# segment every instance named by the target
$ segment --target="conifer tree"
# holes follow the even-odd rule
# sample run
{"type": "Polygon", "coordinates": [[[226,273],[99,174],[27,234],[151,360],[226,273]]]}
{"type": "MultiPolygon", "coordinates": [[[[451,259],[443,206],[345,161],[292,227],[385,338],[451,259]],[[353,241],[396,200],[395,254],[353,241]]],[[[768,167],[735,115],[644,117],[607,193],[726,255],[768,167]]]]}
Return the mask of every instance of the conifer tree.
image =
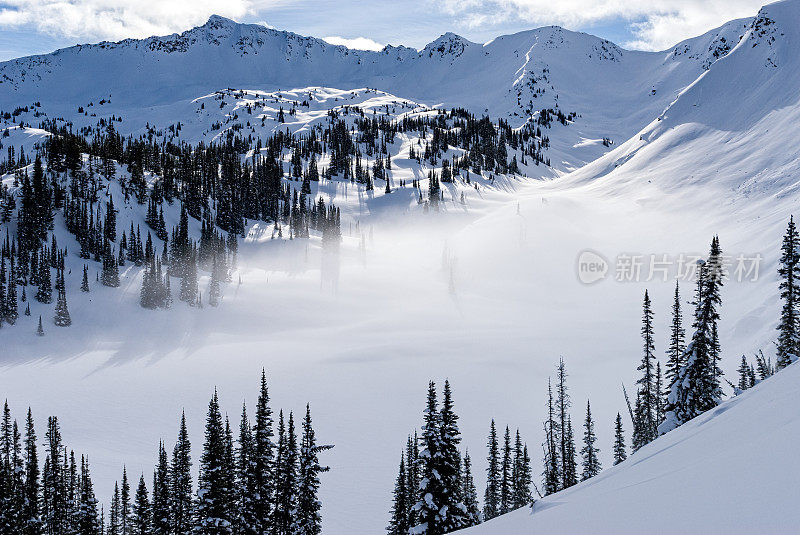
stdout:
{"type": "Polygon", "coordinates": [[[410,526],[416,525],[417,512],[414,509],[418,499],[420,485],[419,474],[419,439],[415,430],[413,438],[409,436],[407,441],[406,450],[406,464],[407,482],[406,487],[409,493],[408,508],[407,512],[408,522],[410,526]]]}
{"type": "Polygon", "coordinates": [[[170,490],[170,519],[171,533],[175,535],[185,535],[192,532],[193,507],[192,495],[191,462],[191,447],[184,413],[182,412],[177,441],[173,451],[169,474],[170,490]]]}
{"type": "Polygon", "coordinates": [[[432,380],[429,384],[426,408],[424,412],[424,424],[422,430],[421,442],[422,448],[419,455],[418,468],[420,479],[419,497],[414,507],[416,514],[416,523],[411,529],[418,535],[442,535],[445,531],[442,521],[441,508],[446,501],[445,496],[445,491],[439,468],[442,455],[441,433],[440,429],[441,423],[435,386],[432,380]]]}
{"type": "Polygon", "coordinates": [[[563,358],[560,358],[558,368],[558,377],[556,406],[559,420],[560,440],[560,444],[559,457],[561,461],[561,488],[567,488],[577,483],[577,472],[575,455],[574,440],[569,428],[569,416],[568,411],[571,404],[566,383],[567,374],[563,358]]]}
{"type": "Polygon", "coordinates": [[[780,294],[783,304],[778,330],[776,369],[780,369],[791,363],[798,353],[800,319],[798,315],[800,311],[800,235],[791,216],[781,247],[780,265],[778,271],[781,281],[779,286],[780,294]]]}
{"type": "Polygon", "coordinates": [[[526,506],[532,502],[531,488],[532,478],[530,460],[528,453],[527,446],[523,443],[518,429],[516,433],[514,449],[514,461],[512,499],[512,509],[515,509],[526,506]]]}
{"type": "Polygon", "coordinates": [[[457,421],[458,417],[454,410],[454,403],[449,380],[444,381],[442,408],[440,412],[441,460],[438,470],[443,486],[442,506],[440,510],[443,529],[447,532],[456,531],[466,525],[466,508],[461,497],[461,456],[458,448],[461,440],[460,432],[457,421]]]}
{"type": "Polygon", "coordinates": [[[633,443],[634,451],[653,440],[656,436],[657,418],[656,413],[660,392],[656,391],[654,367],[655,354],[653,327],[653,315],[650,298],[646,289],[644,296],[642,326],[641,332],[643,340],[643,354],[641,362],[637,370],[643,373],[637,381],[638,389],[634,422],[633,443]]]}
{"type": "Polygon", "coordinates": [[[487,445],[488,449],[487,487],[484,496],[484,501],[483,516],[485,520],[490,520],[500,514],[500,492],[501,478],[498,439],[494,419],[492,419],[490,426],[490,432],[487,445]]]}
{"type": "Polygon", "coordinates": [[[59,289],[55,311],[54,322],[57,326],[66,327],[71,325],[71,318],[68,309],[66,298],[66,293],[64,289],[59,289]]]}
{"type": "Polygon", "coordinates": [[[101,531],[101,524],[98,518],[97,501],[94,491],[90,472],[88,459],[81,456],[81,471],[79,485],[78,530],[80,534],[93,535],[99,535],[101,531]]]}
{"type": "Polygon", "coordinates": [[[548,420],[544,423],[545,437],[545,441],[543,445],[544,453],[544,465],[543,480],[545,495],[552,494],[559,491],[561,483],[560,464],[558,445],[560,442],[560,432],[558,422],[556,415],[556,407],[552,391],[551,381],[548,378],[548,420]]]}
{"type": "Polygon", "coordinates": [[[225,473],[226,467],[226,433],[219,407],[216,390],[210,402],[206,422],[204,447],[200,460],[200,473],[198,483],[196,509],[196,528],[206,535],[228,535],[232,533],[232,501],[233,489],[227,486],[229,476],[225,473]]]}
{"type": "Polygon", "coordinates": [[[586,417],[584,423],[584,434],[583,439],[584,445],[581,451],[583,459],[582,468],[582,480],[584,481],[598,474],[601,469],[601,463],[598,455],[600,450],[594,445],[597,440],[594,429],[594,422],[591,415],[591,410],[589,401],[587,399],[587,408],[586,417]]]}
{"type": "Polygon", "coordinates": [[[720,351],[717,332],[717,323],[720,318],[718,308],[722,302],[720,291],[723,285],[724,273],[719,239],[716,235],[712,240],[708,261],[699,263],[694,305],[695,305],[694,333],[685,351],[682,366],[668,396],[665,420],[659,427],[659,433],[665,433],[719,404],[722,395],[720,381],[722,373],[717,364],[720,351]]]}
{"type": "Polygon", "coordinates": [[[465,527],[475,526],[481,522],[481,515],[477,492],[472,473],[471,459],[467,450],[464,456],[463,466],[462,487],[461,493],[466,510],[465,527]]]}
{"type": "Polygon", "coordinates": [[[739,374],[739,379],[737,387],[741,391],[746,390],[752,386],[750,380],[750,367],[744,355],[742,355],[740,366],[737,370],[739,374]]]}
{"type": "Polygon", "coordinates": [[[670,337],[669,346],[667,352],[667,360],[665,374],[668,388],[671,389],[683,364],[683,358],[685,351],[685,331],[683,327],[683,319],[681,307],[679,283],[676,281],[672,310],[672,318],[670,328],[670,337]]]}
{"type": "Polygon", "coordinates": [[[31,410],[29,408],[27,413],[25,437],[25,494],[23,514],[24,522],[24,535],[36,535],[40,533],[42,525],[40,514],[40,487],[39,476],[40,476],[37,445],[37,439],[31,410]]]}
{"type": "Polygon", "coordinates": [[[412,494],[406,486],[408,477],[406,473],[405,455],[401,453],[401,458],[397,477],[393,494],[393,504],[390,512],[391,516],[389,524],[386,529],[388,535],[407,535],[410,527],[408,516],[408,511],[409,507],[408,502],[411,498],[412,494]]]}
{"type": "Polygon", "coordinates": [[[83,274],[81,286],[81,291],[85,292],[89,292],[90,290],[88,278],[88,268],[86,264],[84,264],[83,270],[83,274]]]}
{"type": "Polygon", "coordinates": [[[268,531],[274,507],[275,485],[275,473],[274,468],[275,445],[273,441],[273,429],[272,410],[269,405],[269,394],[265,372],[262,368],[259,396],[257,402],[253,432],[254,496],[255,500],[254,523],[254,530],[259,533],[264,533],[268,531]]]}
{"type": "Polygon", "coordinates": [[[512,490],[512,458],[510,432],[509,427],[506,426],[503,443],[501,470],[500,499],[500,514],[506,514],[511,510],[512,490]]]}
{"type": "Polygon", "coordinates": [[[236,460],[237,514],[235,521],[235,533],[250,535],[259,533],[255,530],[256,521],[255,467],[253,434],[246,409],[246,405],[243,405],[240,423],[238,444],[236,460]]]}
{"type": "Polygon", "coordinates": [[[170,532],[170,492],[169,469],[167,454],[162,440],[159,442],[158,461],[154,474],[152,492],[152,518],[151,529],[152,535],[168,535],[170,532]]]}
{"type": "Polygon", "coordinates": [[[119,485],[115,481],[114,492],[113,492],[109,518],[109,523],[107,533],[109,535],[121,535],[122,531],[121,526],[121,509],[119,485]]]}
{"type": "Polygon", "coordinates": [[[283,411],[279,413],[277,457],[275,465],[276,481],[275,501],[272,519],[272,532],[276,535],[292,535],[295,528],[293,515],[297,507],[297,465],[298,453],[294,425],[293,414],[289,412],[288,426],[284,425],[283,411]]]}
{"type": "Polygon", "coordinates": [[[131,531],[132,535],[150,535],[150,524],[151,514],[148,493],[144,477],[144,475],[141,475],[138,485],[133,506],[131,524],[131,531]]]}
{"type": "Polygon", "coordinates": [[[120,512],[119,523],[121,535],[129,535],[132,531],[132,518],[130,489],[130,485],[128,480],[126,467],[123,467],[123,472],[120,495],[120,512]]]}
{"type": "Polygon", "coordinates": [[[318,496],[320,484],[319,474],[329,471],[330,467],[320,465],[318,457],[319,453],[330,449],[334,446],[317,444],[315,434],[313,430],[309,404],[307,405],[305,417],[302,426],[302,437],[299,455],[298,470],[297,510],[295,535],[319,535],[322,531],[321,502],[318,496]]]}
{"type": "Polygon", "coordinates": [[[37,335],[40,336],[44,336],[45,333],[44,332],[42,323],[42,319],[41,314],[39,317],[37,331],[37,335]]]}

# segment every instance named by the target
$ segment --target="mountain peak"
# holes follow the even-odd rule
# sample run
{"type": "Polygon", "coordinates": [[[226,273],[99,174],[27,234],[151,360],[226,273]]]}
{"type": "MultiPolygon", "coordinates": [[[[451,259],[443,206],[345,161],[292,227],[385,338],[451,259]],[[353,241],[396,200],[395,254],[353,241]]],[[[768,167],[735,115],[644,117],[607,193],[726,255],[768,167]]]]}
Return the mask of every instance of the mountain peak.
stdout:
{"type": "Polygon", "coordinates": [[[216,14],[212,14],[204,25],[206,27],[213,27],[232,26],[238,23],[230,19],[216,14]]]}

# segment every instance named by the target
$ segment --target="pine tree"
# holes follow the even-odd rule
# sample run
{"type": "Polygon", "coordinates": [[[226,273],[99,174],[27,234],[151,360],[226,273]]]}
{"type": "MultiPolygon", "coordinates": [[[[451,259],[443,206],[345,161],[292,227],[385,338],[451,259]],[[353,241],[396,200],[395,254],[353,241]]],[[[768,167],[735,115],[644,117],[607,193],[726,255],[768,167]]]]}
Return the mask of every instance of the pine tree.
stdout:
{"type": "Polygon", "coordinates": [[[99,535],[101,530],[101,524],[98,518],[97,501],[95,495],[91,478],[88,459],[81,456],[81,473],[79,483],[79,490],[78,531],[83,535],[99,535]]]}
{"type": "Polygon", "coordinates": [[[415,430],[413,437],[409,436],[407,441],[406,450],[406,464],[407,482],[406,487],[409,493],[408,508],[407,512],[408,522],[410,526],[416,525],[417,513],[414,509],[419,497],[420,482],[419,475],[419,439],[415,430]]]}
{"type": "Polygon", "coordinates": [[[168,535],[170,532],[170,492],[169,467],[167,453],[164,446],[163,441],[159,441],[158,462],[154,474],[152,492],[152,518],[151,531],[152,535],[168,535]]]}
{"type": "Polygon", "coordinates": [[[583,462],[582,480],[584,481],[598,474],[602,468],[598,455],[600,450],[594,445],[597,440],[594,429],[594,422],[591,415],[591,410],[589,401],[587,401],[587,408],[586,417],[584,423],[584,434],[583,439],[584,445],[581,451],[583,462]]]}
{"type": "Polygon", "coordinates": [[[446,532],[442,523],[441,508],[446,501],[445,496],[445,491],[439,468],[442,455],[441,433],[440,429],[441,423],[435,386],[432,380],[429,384],[426,408],[424,412],[424,424],[422,430],[421,442],[422,448],[419,454],[418,469],[420,476],[419,498],[414,507],[417,516],[416,523],[411,529],[418,535],[441,535],[446,532]]]}
{"type": "Polygon", "coordinates": [[[64,289],[60,289],[58,293],[57,303],[55,310],[54,322],[57,326],[66,327],[71,325],[71,318],[68,309],[66,298],[66,293],[64,289]]]}
{"type": "Polygon", "coordinates": [[[500,499],[500,514],[506,514],[511,510],[512,490],[512,461],[511,446],[510,431],[508,426],[506,426],[503,443],[501,470],[500,499]]]}
{"type": "Polygon", "coordinates": [[[288,428],[284,424],[283,411],[279,412],[278,436],[278,443],[275,467],[276,483],[275,500],[272,519],[272,534],[277,535],[292,535],[294,528],[293,516],[297,506],[297,465],[298,455],[293,416],[290,411],[288,421],[288,428]]]}
{"type": "Polygon", "coordinates": [[[25,524],[24,531],[25,535],[36,535],[41,533],[40,501],[39,466],[36,440],[37,440],[32,413],[29,407],[27,415],[25,438],[25,494],[23,514],[25,524]]]}
{"type": "Polygon", "coordinates": [[[119,485],[115,481],[114,492],[113,492],[109,518],[109,523],[107,533],[109,535],[121,535],[122,531],[121,524],[121,509],[119,485]]]}
{"type": "Polygon", "coordinates": [[[205,534],[212,535],[227,535],[232,533],[232,499],[233,489],[227,486],[226,461],[226,433],[219,407],[216,390],[210,402],[206,422],[204,447],[200,460],[200,474],[198,482],[196,513],[197,522],[196,529],[205,534]]]}
{"type": "Polygon", "coordinates": [[[254,473],[254,492],[253,496],[255,500],[254,523],[254,530],[258,533],[264,533],[269,530],[274,504],[275,484],[274,459],[275,453],[275,445],[273,441],[273,428],[272,411],[269,405],[269,395],[265,372],[262,368],[259,398],[258,396],[253,433],[254,439],[253,451],[254,473]]]}
{"type": "Polygon", "coordinates": [[[717,365],[720,351],[717,332],[717,323],[719,319],[718,308],[722,303],[720,291],[723,284],[724,275],[721,249],[716,235],[712,240],[708,261],[699,263],[694,304],[695,308],[694,331],[690,342],[685,351],[682,366],[668,396],[665,420],[659,427],[659,433],[665,433],[719,404],[722,395],[720,383],[721,371],[717,365]]]}
{"type": "Polygon", "coordinates": [[[781,248],[780,266],[778,271],[781,281],[779,287],[783,306],[778,329],[777,355],[776,368],[780,369],[791,363],[798,353],[798,343],[800,343],[800,320],[798,316],[800,305],[800,235],[791,216],[783,240],[781,248]]]}
{"type": "Polygon", "coordinates": [[[560,441],[560,431],[556,414],[556,408],[552,391],[551,381],[548,378],[548,420],[544,423],[545,437],[545,441],[543,445],[544,455],[543,463],[544,465],[543,480],[545,495],[549,495],[559,491],[561,482],[560,463],[558,448],[560,441]]]}
{"type": "Polygon", "coordinates": [[[561,358],[558,367],[558,380],[556,406],[558,414],[560,434],[560,444],[559,457],[561,461],[561,488],[567,488],[577,483],[577,472],[574,448],[574,437],[570,437],[568,410],[571,404],[566,383],[567,374],[563,358],[561,358]]]}
{"type": "Polygon", "coordinates": [[[90,290],[88,278],[88,268],[86,264],[84,264],[83,271],[83,276],[81,286],[81,291],[85,292],[89,292],[90,290]]]}
{"type": "Polygon", "coordinates": [[[236,461],[237,513],[235,521],[235,532],[241,534],[254,535],[258,533],[255,529],[256,524],[255,475],[254,444],[252,430],[244,403],[240,423],[236,461]]]}
{"type": "Polygon", "coordinates": [[[401,458],[397,477],[393,494],[393,505],[390,512],[391,516],[389,524],[386,529],[388,535],[407,535],[410,527],[408,516],[408,502],[411,498],[412,494],[407,487],[407,478],[405,462],[405,456],[401,454],[401,458]]]}
{"type": "Polygon", "coordinates": [[[462,489],[463,502],[466,509],[465,527],[469,527],[481,523],[481,516],[480,507],[478,501],[477,490],[473,478],[471,460],[468,450],[464,456],[463,466],[462,489]]]}
{"type": "Polygon", "coordinates": [[[466,508],[461,497],[461,456],[458,448],[461,440],[460,431],[457,423],[458,417],[454,410],[454,404],[449,380],[444,381],[442,408],[440,412],[441,460],[438,470],[443,486],[443,499],[440,511],[443,529],[447,532],[456,531],[466,525],[466,508]]]}
{"type": "Polygon", "coordinates": [[[519,430],[516,431],[514,450],[514,459],[512,499],[512,509],[515,509],[526,506],[532,502],[531,488],[532,477],[529,457],[526,445],[523,445],[519,430]]]}
{"type": "Polygon", "coordinates": [[[738,369],[739,377],[739,381],[737,386],[740,391],[746,390],[752,386],[750,382],[750,367],[744,355],[742,355],[740,367],[738,369]]]}
{"type": "Polygon", "coordinates": [[[193,505],[192,497],[191,460],[190,452],[191,448],[184,414],[182,412],[177,441],[173,451],[169,474],[170,490],[170,516],[171,533],[175,535],[185,535],[192,532],[193,505]]]}
{"type": "Polygon", "coordinates": [[[126,467],[123,467],[123,472],[120,496],[120,512],[119,523],[121,535],[129,535],[132,531],[132,515],[131,506],[130,485],[128,481],[126,467]]]}
{"type": "Polygon", "coordinates": [[[44,332],[43,327],[41,314],[39,317],[37,331],[37,335],[40,336],[44,336],[45,333],[44,332]]]}
{"type": "Polygon", "coordinates": [[[295,535],[319,535],[322,531],[321,503],[318,496],[320,483],[319,474],[329,471],[330,467],[319,465],[318,453],[331,449],[332,445],[318,445],[312,425],[309,405],[307,405],[305,417],[302,426],[302,437],[299,455],[296,524],[295,535]]]}
{"type": "Polygon", "coordinates": [[[485,520],[490,520],[500,514],[500,487],[501,481],[498,439],[494,420],[492,420],[490,426],[490,432],[487,445],[488,449],[487,487],[484,496],[484,501],[483,516],[485,520]]]}
{"type": "Polygon", "coordinates": [[[633,442],[635,451],[651,441],[656,437],[657,418],[656,414],[659,394],[656,389],[654,370],[655,351],[653,329],[653,315],[650,298],[647,291],[645,291],[643,305],[643,313],[641,334],[643,339],[643,354],[641,363],[637,369],[643,374],[637,382],[638,388],[634,423],[633,442]]]}
{"type": "Polygon", "coordinates": [[[131,523],[131,531],[132,535],[149,535],[150,531],[150,522],[151,516],[149,498],[144,476],[141,474],[134,500],[131,523]]]}

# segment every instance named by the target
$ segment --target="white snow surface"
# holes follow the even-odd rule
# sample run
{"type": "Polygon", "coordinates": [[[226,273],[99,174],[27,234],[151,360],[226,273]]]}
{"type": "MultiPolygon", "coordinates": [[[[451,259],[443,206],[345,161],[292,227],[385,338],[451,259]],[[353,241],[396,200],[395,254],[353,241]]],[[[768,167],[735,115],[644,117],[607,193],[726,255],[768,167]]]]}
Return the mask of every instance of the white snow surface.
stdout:
{"type": "MultiPolygon", "coordinates": [[[[800,435],[796,398],[797,364],[643,449],[619,467],[610,468],[613,418],[625,411],[620,382],[632,387],[641,353],[639,330],[642,293],[648,288],[656,314],[657,352],[665,351],[673,281],[615,282],[613,263],[620,254],[705,254],[715,232],[726,254],[762,255],[758,281],[725,283],[720,329],[725,373],[733,382],[740,357],[761,349],[772,355],[779,310],[776,268],[781,234],[797,203],[800,171],[800,0],[789,0],[764,7],[754,21],[737,21],[661,53],[629,52],[591,36],[550,27],[499,38],[483,46],[447,34],[421,51],[391,47],[379,53],[346,50],[312,39],[217,18],[180,36],[80,47],[0,64],[0,109],[39,102],[46,115],[92,124],[102,116],[121,115],[125,134],[184,122],[187,141],[219,135],[208,127],[240,104],[228,97],[225,109],[202,119],[195,100],[228,87],[301,96],[312,89],[335,100],[357,88],[376,87],[382,92],[356,96],[427,105],[464,106],[499,117],[522,115],[514,89],[548,69],[544,95],[523,94],[538,109],[553,105],[580,114],[573,124],[551,128],[553,172],[537,168],[547,181],[510,178],[467,192],[467,205],[459,205],[456,184],[443,213],[422,213],[408,192],[367,198],[340,185],[326,185],[346,213],[342,251],[336,260],[321,254],[318,240],[270,240],[271,228],[251,227],[238,261],[243,285],[228,284],[220,308],[147,311],[138,307],[139,273],[124,273],[122,290],[93,285],[91,293],[69,292],[74,326],[61,331],[50,323],[43,338],[34,336],[36,312],[0,332],[0,388],[19,420],[31,404],[41,436],[46,415],[59,414],[68,446],[89,455],[98,494],[106,501],[126,462],[130,474],[153,469],[159,438],[173,444],[181,409],[186,408],[195,459],[199,456],[206,405],[215,385],[233,423],[244,400],[254,405],[261,366],[267,370],[274,407],[300,411],[310,400],[318,438],[337,446],[325,456],[333,471],[322,476],[325,534],[376,534],[386,526],[396,468],[407,434],[421,424],[427,381],[449,378],[481,495],[488,420],[520,428],[535,461],[539,456],[547,381],[561,355],[567,363],[574,421],[581,421],[586,398],[591,399],[605,471],[594,480],[539,502],[533,514],[521,510],[472,530],[489,535],[553,531],[610,533],[659,532],[792,532],[799,520],[792,500],[799,466],[789,453],[800,435]],[[585,248],[599,252],[612,263],[609,279],[587,287],[577,280],[576,259],[585,248]],[[110,96],[97,117],[77,116],[77,107],[110,96]],[[605,136],[615,141],[609,149],[597,142],[605,136]]],[[[684,302],[691,298],[691,282],[681,283],[684,302]]],[[[66,285],[81,283],[76,267],[66,285]]],[[[421,170],[406,166],[408,177],[421,170]]]]}

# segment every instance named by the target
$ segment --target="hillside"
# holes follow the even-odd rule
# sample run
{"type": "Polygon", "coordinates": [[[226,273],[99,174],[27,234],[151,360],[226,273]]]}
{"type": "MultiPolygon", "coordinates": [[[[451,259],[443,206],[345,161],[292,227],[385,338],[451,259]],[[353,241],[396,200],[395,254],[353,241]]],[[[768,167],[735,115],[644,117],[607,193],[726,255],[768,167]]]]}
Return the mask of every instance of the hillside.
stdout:
{"type": "Polygon", "coordinates": [[[519,535],[542,532],[585,533],[588,525],[596,533],[704,533],[708,534],[768,532],[778,534],[795,532],[800,515],[793,506],[795,479],[800,464],[795,457],[780,453],[791,451],[800,436],[800,413],[795,402],[800,366],[795,364],[749,390],[644,447],[619,465],[607,468],[599,475],[570,489],[537,501],[531,509],[523,509],[462,532],[466,535],[519,535]]]}

